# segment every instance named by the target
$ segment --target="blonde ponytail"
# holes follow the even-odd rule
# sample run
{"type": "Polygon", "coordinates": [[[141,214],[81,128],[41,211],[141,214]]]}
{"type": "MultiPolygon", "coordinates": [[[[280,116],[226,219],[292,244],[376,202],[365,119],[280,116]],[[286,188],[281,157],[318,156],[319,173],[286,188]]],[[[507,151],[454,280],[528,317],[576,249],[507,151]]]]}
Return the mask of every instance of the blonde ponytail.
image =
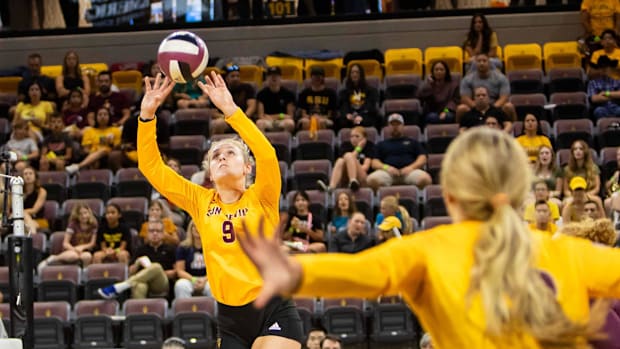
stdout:
{"type": "Polygon", "coordinates": [[[441,182],[445,192],[457,201],[466,219],[484,221],[474,252],[474,265],[472,269],[468,299],[480,295],[485,316],[488,336],[494,338],[528,332],[544,347],[578,348],[583,338],[593,338],[604,322],[606,313],[598,307],[593,310],[590,323],[576,323],[566,317],[551,288],[545,284],[540,271],[535,268],[534,259],[536,255],[532,236],[516,209],[521,206],[529,188],[531,175],[525,154],[514,139],[501,132],[481,126],[458,137],[450,146],[442,165],[441,182]]]}

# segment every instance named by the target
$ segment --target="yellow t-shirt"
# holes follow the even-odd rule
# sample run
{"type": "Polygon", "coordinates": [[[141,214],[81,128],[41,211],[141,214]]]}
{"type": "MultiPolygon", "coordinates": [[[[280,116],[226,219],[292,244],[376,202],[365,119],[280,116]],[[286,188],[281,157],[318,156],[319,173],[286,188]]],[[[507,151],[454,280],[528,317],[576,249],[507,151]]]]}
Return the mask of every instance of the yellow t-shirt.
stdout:
{"type": "Polygon", "coordinates": [[[546,146],[550,148],[552,147],[549,138],[543,135],[537,135],[534,137],[529,137],[526,135],[522,135],[516,138],[517,142],[523,147],[527,154],[530,162],[535,162],[537,158],[539,150],[541,146],[546,146]]]}
{"type": "MultiPolygon", "coordinates": [[[[620,61],[620,49],[616,48],[615,47],[612,53],[606,53],[604,49],[597,50],[592,53],[591,60],[590,58],[591,63],[597,63],[599,58],[600,57],[605,55],[606,56],[613,60],[617,60],[620,61]]],[[[620,80],[620,69],[616,68],[611,70],[611,77],[617,80],[620,80]]]]}
{"type": "Polygon", "coordinates": [[[615,15],[620,13],[620,2],[617,0],[583,0],[581,6],[581,11],[585,11],[589,13],[592,30],[594,35],[600,36],[603,31],[607,29],[615,29],[615,15]]]}
{"type": "Polygon", "coordinates": [[[121,141],[121,128],[114,126],[110,126],[104,129],[92,127],[87,127],[84,131],[82,139],[82,146],[87,149],[89,153],[94,151],[101,150],[107,150],[108,152],[113,149],[107,141],[107,137],[112,136],[113,138],[112,145],[116,147],[120,145],[121,141]]]}
{"type": "MultiPolygon", "coordinates": [[[[525,221],[532,223],[535,221],[535,203],[531,203],[526,206],[524,212],[523,216],[525,221]]],[[[551,201],[547,201],[548,206],[549,206],[551,217],[553,221],[557,221],[561,217],[559,208],[556,203],[555,203],[551,201]]]]}
{"type": "Polygon", "coordinates": [[[138,164],[141,171],[157,191],[177,206],[189,213],[200,232],[212,294],[218,302],[232,306],[240,306],[252,302],[257,296],[262,286],[262,279],[251,261],[245,256],[234,234],[242,230],[242,219],[252,232],[256,232],[260,218],[264,216],[264,230],[267,235],[272,235],[279,221],[279,201],[281,186],[279,165],[274,148],[251,120],[239,109],[235,113],[225,119],[248,145],[256,160],[256,172],[255,183],[250,186],[236,203],[228,204],[222,203],[215,189],[208,189],[186,180],[163,163],[156,141],[156,121],[139,122],[138,131],[138,164]]]}
{"type": "MultiPolygon", "coordinates": [[[[52,103],[48,101],[40,101],[40,103],[35,106],[29,103],[19,102],[15,110],[16,115],[24,119],[28,120],[28,118],[34,118],[38,120],[43,124],[45,124],[47,120],[48,115],[54,112],[54,107],[52,103]]],[[[30,127],[34,131],[40,131],[40,128],[29,122],[30,127]]]]}
{"type": "MultiPolygon", "coordinates": [[[[469,306],[466,300],[474,258],[473,251],[478,239],[481,222],[471,221],[441,226],[391,241],[353,255],[340,253],[296,256],[303,269],[303,279],[296,293],[301,296],[315,296],[335,298],[352,297],[375,299],[381,295],[401,295],[417,316],[423,328],[429,332],[437,348],[540,348],[536,340],[527,333],[503,336],[499,339],[485,336],[486,323],[480,295],[474,295],[469,306]]],[[[586,320],[589,315],[589,298],[620,298],[620,273],[609,273],[610,270],[620,270],[620,250],[595,245],[585,240],[565,237],[555,240],[545,234],[533,232],[534,242],[537,252],[536,265],[553,279],[558,301],[567,316],[576,321],[586,320]]]]}
{"type": "Polygon", "coordinates": [[[548,223],[547,225],[547,229],[545,230],[539,229],[537,228],[535,223],[531,223],[530,225],[529,223],[529,228],[533,231],[537,231],[549,234],[549,236],[553,236],[556,232],[557,230],[557,226],[553,223],[548,223]]]}

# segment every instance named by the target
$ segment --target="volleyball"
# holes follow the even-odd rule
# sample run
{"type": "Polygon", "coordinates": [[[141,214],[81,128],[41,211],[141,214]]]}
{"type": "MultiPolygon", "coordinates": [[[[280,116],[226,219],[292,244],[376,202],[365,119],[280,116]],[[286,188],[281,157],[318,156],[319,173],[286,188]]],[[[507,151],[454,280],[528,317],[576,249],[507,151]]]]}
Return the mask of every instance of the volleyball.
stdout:
{"type": "Polygon", "coordinates": [[[176,83],[188,83],[199,77],[205,69],[208,63],[209,56],[207,47],[204,41],[197,35],[191,32],[185,31],[177,31],[167,36],[161,43],[159,47],[157,56],[158,62],[164,74],[176,83]]]}

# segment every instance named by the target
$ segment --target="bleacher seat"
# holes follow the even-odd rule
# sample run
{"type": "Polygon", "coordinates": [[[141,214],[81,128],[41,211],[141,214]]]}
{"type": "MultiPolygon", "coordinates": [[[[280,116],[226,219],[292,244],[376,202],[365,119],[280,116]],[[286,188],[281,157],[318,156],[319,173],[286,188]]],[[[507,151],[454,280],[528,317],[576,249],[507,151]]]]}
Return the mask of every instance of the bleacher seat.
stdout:
{"type": "Polygon", "coordinates": [[[34,320],[34,349],[65,349],[67,345],[65,334],[65,330],[69,325],[69,320],[70,312],[68,302],[35,302],[33,306],[34,320]]]}
{"type": "Polygon", "coordinates": [[[443,198],[441,186],[437,184],[433,184],[435,185],[430,185],[424,188],[424,205],[425,217],[436,216],[446,216],[448,215],[444,200],[443,198]]]}
{"type": "Polygon", "coordinates": [[[313,67],[321,67],[325,72],[325,78],[330,78],[340,80],[341,78],[341,74],[342,60],[337,59],[331,60],[324,60],[326,61],[309,59],[305,63],[305,74],[306,78],[311,78],[311,71],[313,67]]]}
{"type": "Polygon", "coordinates": [[[64,219],[66,220],[70,214],[74,206],[78,204],[83,204],[88,206],[92,211],[95,216],[100,218],[104,215],[105,209],[104,201],[100,199],[92,198],[86,199],[70,199],[63,202],[62,207],[62,211],[64,215],[64,219]]]}
{"type": "Polygon", "coordinates": [[[308,333],[313,326],[314,318],[316,310],[316,298],[305,298],[297,297],[293,299],[293,300],[300,316],[301,317],[304,333],[308,333]]]}
{"type": "Polygon", "coordinates": [[[347,72],[346,76],[348,76],[352,65],[357,64],[361,66],[364,70],[366,78],[373,76],[378,78],[379,80],[383,80],[383,71],[380,62],[376,60],[372,59],[363,59],[359,60],[352,60],[348,62],[347,67],[347,72]]]}
{"type": "Polygon", "coordinates": [[[401,99],[414,98],[421,85],[421,79],[419,75],[407,74],[399,74],[395,75],[388,75],[384,78],[385,84],[385,99],[401,99]]]}
{"type": "Polygon", "coordinates": [[[295,160],[310,160],[327,159],[333,162],[334,160],[335,135],[333,130],[329,129],[323,129],[316,132],[315,137],[311,137],[310,132],[304,130],[297,132],[296,138],[297,142],[295,150],[295,160]]]}
{"type": "Polygon", "coordinates": [[[251,83],[255,84],[259,89],[262,85],[263,79],[263,68],[259,66],[255,65],[239,65],[240,80],[247,83],[251,83]]]}
{"type": "Polygon", "coordinates": [[[124,263],[95,263],[97,264],[92,264],[85,268],[84,273],[84,299],[89,300],[99,299],[101,298],[97,291],[100,288],[108,286],[114,283],[126,280],[128,277],[128,266],[124,263]]]}
{"type": "Polygon", "coordinates": [[[10,94],[17,95],[18,90],[18,86],[20,82],[22,79],[22,77],[7,76],[9,77],[0,77],[0,93],[5,93],[10,94]]]}
{"type": "MultiPolygon", "coordinates": [[[[340,91],[341,85],[341,80],[338,78],[329,77],[325,77],[324,82],[326,88],[329,88],[333,90],[337,93],[340,91]]],[[[303,88],[309,88],[311,80],[312,79],[308,78],[304,80],[303,84],[303,88]]]]}
{"type": "Polygon", "coordinates": [[[506,73],[517,70],[542,69],[542,48],[537,44],[533,43],[531,44],[509,44],[504,47],[504,54],[506,63],[505,68],[506,73]]]}
{"type": "Polygon", "coordinates": [[[62,65],[44,65],[42,66],[41,67],[41,74],[53,78],[60,76],[62,73],[62,65]]]}
{"type": "Polygon", "coordinates": [[[575,119],[565,120],[556,120],[554,124],[554,131],[556,142],[556,149],[569,149],[574,141],[579,139],[584,140],[591,148],[593,145],[593,127],[592,122],[588,119],[575,119]]]}
{"type": "Polygon", "coordinates": [[[322,324],[328,333],[339,336],[343,343],[347,345],[359,343],[365,341],[367,336],[366,329],[366,324],[364,312],[364,301],[360,299],[348,298],[340,299],[323,299],[323,306],[322,324]]]}
{"type": "Polygon", "coordinates": [[[129,299],[123,305],[125,317],[123,333],[124,337],[124,347],[127,349],[160,349],[164,338],[163,327],[163,321],[167,316],[168,302],[162,298],[148,298],[146,299],[129,299]]]}
{"type": "MultiPolygon", "coordinates": [[[[10,137],[11,131],[11,125],[9,120],[8,119],[8,113],[6,117],[7,118],[0,116],[0,144],[5,144],[3,143],[7,142],[10,137]]],[[[9,105],[8,107],[7,105],[7,111],[8,109],[9,105]]]]}
{"type": "Polygon", "coordinates": [[[116,176],[116,181],[115,191],[117,197],[142,197],[151,199],[152,187],[138,168],[133,167],[131,168],[122,168],[117,171],[116,176]]]}
{"type": "Polygon", "coordinates": [[[209,297],[190,297],[192,298],[178,299],[174,300],[173,305],[174,317],[172,321],[172,335],[177,337],[186,339],[187,343],[187,348],[210,348],[214,346],[216,337],[215,316],[215,302],[213,298],[209,297]]]}
{"type": "Polygon", "coordinates": [[[458,46],[447,46],[443,47],[429,47],[425,49],[424,54],[424,59],[426,70],[428,71],[435,61],[439,61],[440,60],[446,62],[449,68],[451,73],[457,74],[461,76],[463,75],[463,49],[458,46]]]}
{"type": "Polygon", "coordinates": [[[9,270],[8,266],[1,266],[0,269],[0,292],[5,296],[3,300],[3,302],[8,302],[9,300],[9,270]]]}
{"type": "Polygon", "coordinates": [[[73,348],[77,349],[100,348],[111,348],[116,346],[116,338],[111,317],[117,315],[119,307],[117,300],[81,300],[76,303],[75,308],[75,313],[76,317],[74,327],[74,335],[73,348]]]}
{"type": "Polygon", "coordinates": [[[189,109],[178,109],[175,114],[176,121],[174,125],[174,134],[178,136],[183,135],[198,135],[209,136],[209,126],[211,114],[210,109],[204,108],[193,108],[189,109]]]}
{"type": "Polygon", "coordinates": [[[573,119],[588,118],[588,97],[585,92],[559,92],[551,95],[550,98],[550,103],[556,105],[553,111],[553,120],[564,119],[573,119]]]}
{"type": "Polygon", "coordinates": [[[581,60],[582,56],[578,47],[577,41],[573,40],[574,41],[560,42],[548,42],[543,45],[543,51],[546,71],[549,72],[553,69],[560,68],[581,68],[581,60]]]}
{"type": "Polygon", "coordinates": [[[293,80],[297,81],[299,83],[303,81],[304,61],[302,58],[290,57],[286,57],[266,56],[265,61],[268,66],[277,66],[281,68],[282,74],[282,79],[293,80]]]}
{"type": "MultiPolygon", "coordinates": [[[[561,149],[556,150],[556,159],[558,166],[563,167],[567,165],[570,157],[571,151],[569,148],[565,148],[561,149]]],[[[598,155],[595,149],[590,148],[591,157],[594,163],[598,163],[598,155]]]]}
{"type": "Polygon", "coordinates": [[[446,153],[447,148],[452,141],[459,133],[459,124],[428,124],[425,129],[424,134],[424,138],[426,143],[426,147],[429,153],[436,154],[446,153]]]}
{"type": "Polygon", "coordinates": [[[426,170],[432,178],[432,183],[439,183],[439,176],[442,162],[445,155],[444,153],[436,154],[427,154],[426,170]]]}
{"type": "Polygon", "coordinates": [[[585,74],[582,68],[578,67],[579,68],[555,68],[548,71],[547,75],[549,79],[549,95],[558,92],[577,92],[585,90],[585,83],[584,78],[585,74]]]}
{"type": "Polygon", "coordinates": [[[372,342],[391,344],[412,342],[416,337],[416,322],[412,313],[403,301],[391,303],[380,303],[374,306],[373,310],[372,321],[373,326],[370,335],[372,342]]]}
{"type": "Polygon", "coordinates": [[[426,217],[422,220],[421,224],[421,228],[422,230],[426,230],[431,229],[439,225],[451,224],[452,222],[452,218],[448,216],[436,216],[434,217],[426,217]]]}
{"type": "Polygon", "coordinates": [[[418,77],[422,76],[423,60],[422,51],[418,48],[402,48],[400,49],[387,49],[384,54],[385,62],[386,77],[393,75],[410,74],[417,75],[418,77]]]}
{"type": "Polygon", "coordinates": [[[545,106],[547,102],[547,97],[543,94],[538,93],[536,94],[531,94],[513,95],[510,97],[510,101],[514,106],[517,113],[517,120],[523,121],[526,115],[530,113],[535,115],[538,120],[548,120],[546,109],[545,111],[545,106]]]}
{"type": "Polygon", "coordinates": [[[609,117],[605,118],[602,118],[597,121],[598,137],[598,144],[600,148],[609,147],[615,147],[620,146],[620,117],[609,117]]]}
{"type": "Polygon", "coordinates": [[[613,176],[613,174],[618,168],[617,155],[616,157],[618,147],[606,147],[601,149],[599,159],[599,163],[598,161],[600,167],[603,180],[607,180],[613,176]]]}
{"type": "Polygon", "coordinates": [[[406,125],[422,125],[422,108],[419,100],[414,98],[409,98],[407,99],[391,99],[384,101],[383,106],[385,118],[387,119],[388,116],[393,113],[398,113],[402,115],[404,119],[406,125]]]}
{"type": "Polygon", "coordinates": [[[542,69],[530,69],[526,70],[517,70],[507,73],[507,77],[510,83],[510,91],[512,95],[519,94],[529,94],[544,93],[544,86],[543,81],[544,75],[542,69]]]}
{"type": "MultiPolygon", "coordinates": [[[[549,122],[545,120],[539,120],[541,132],[550,139],[554,137],[553,132],[553,130],[549,122]]],[[[516,137],[520,136],[523,132],[523,121],[515,121],[513,124],[513,135],[516,137]]]]}
{"type": "Polygon", "coordinates": [[[38,293],[37,300],[49,302],[58,301],[65,301],[72,305],[76,303],[78,294],[77,295],[78,287],[81,282],[81,268],[77,265],[50,265],[42,269],[41,280],[37,289],[38,293]]]}
{"type": "Polygon", "coordinates": [[[74,185],[70,187],[71,199],[80,199],[99,198],[106,202],[111,195],[111,191],[113,180],[113,174],[111,170],[107,169],[92,169],[90,170],[81,170],[77,177],[74,185]]]}
{"type": "MultiPolygon", "coordinates": [[[[351,128],[343,128],[339,130],[337,137],[337,147],[340,148],[342,144],[346,142],[350,142],[350,136],[351,128]]],[[[365,127],[367,141],[377,144],[381,139],[377,130],[375,127],[365,127]]]]}
{"type": "Polygon", "coordinates": [[[46,189],[47,193],[47,200],[53,200],[62,203],[66,199],[67,195],[67,190],[69,183],[69,178],[66,171],[39,171],[39,179],[42,186],[46,189]]]}
{"type": "Polygon", "coordinates": [[[200,171],[200,167],[198,165],[194,164],[189,164],[187,165],[182,165],[180,171],[182,176],[186,179],[190,180],[192,175],[200,171]]]}
{"type": "Polygon", "coordinates": [[[44,204],[44,217],[48,222],[49,229],[53,231],[58,228],[58,221],[60,217],[60,204],[56,201],[50,200],[46,200],[44,204]]]}
{"type": "Polygon", "coordinates": [[[139,96],[142,92],[142,86],[143,82],[142,79],[143,77],[141,72],[136,70],[124,70],[122,71],[116,71],[112,72],[112,83],[120,89],[131,89],[135,91],[139,96]]]}
{"type": "Polygon", "coordinates": [[[201,135],[187,135],[183,136],[170,136],[170,144],[169,155],[179,160],[182,165],[189,164],[199,164],[202,160],[203,153],[206,149],[207,141],[205,136],[201,135]]]}
{"type": "Polygon", "coordinates": [[[293,187],[297,190],[303,190],[320,189],[320,187],[317,183],[317,180],[322,180],[326,183],[328,183],[331,176],[332,166],[331,162],[326,159],[322,159],[318,160],[296,160],[291,163],[291,175],[293,178],[293,187]]]}
{"type": "Polygon", "coordinates": [[[291,161],[292,157],[291,153],[293,146],[291,133],[286,131],[281,131],[277,132],[266,132],[264,133],[266,137],[275,149],[278,160],[283,161],[288,165],[291,161]]]}

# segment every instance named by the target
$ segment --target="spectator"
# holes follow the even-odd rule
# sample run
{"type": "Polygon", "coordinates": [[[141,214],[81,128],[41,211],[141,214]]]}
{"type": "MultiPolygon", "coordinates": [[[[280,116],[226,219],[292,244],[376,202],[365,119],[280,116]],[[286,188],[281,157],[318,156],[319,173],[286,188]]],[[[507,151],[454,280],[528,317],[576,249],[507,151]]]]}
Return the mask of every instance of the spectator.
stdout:
{"type": "Polygon", "coordinates": [[[349,69],[348,75],[345,81],[345,87],[340,92],[338,98],[340,105],[340,111],[336,121],[336,129],[347,128],[351,128],[355,126],[374,127],[380,126],[381,121],[378,117],[379,93],[376,88],[368,85],[363,67],[359,64],[353,64],[349,69]]]}
{"type": "MultiPolygon", "coordinates": [[[[225,81],[236,105],[244,111],[249,118],[253,118],[256,111],[256,92],[253,86],[240,80],[240,67],[236,64],[232,64],[225,65],[225,81]]],[[[210,126],[211,134],[218,134],[232,132],[232,128],[225,122],[223,114],[218,112],[213,114],[210,126]]]]}
{"type": "Polygon", "coordinates": [[[31,233],[36,233],[38,229],[45,229],[49,228],[49,223],[45,217],[45,209],[44,205],[47,198],[47,190],[41,186],[38,172],[32,166],[27,166],[22,172],[23,182],[24,180],[23,191],[23,214],[29,216],[28,222],[29,220],[35,223],[29,227],[28,227],[31,233]]]}
{"type": "Polygon", "coordinates": [[[537,230],[548,233],[552,236],[557,230],[557,226],[552,221],[556,220],[551,217],[550,203],[544,200],[540,200],[533,204],[535,208],[535,217],[533,221],[529,225],[530,229],[537,230]]]}
{"type": "Polygon", "coordinates": [[[585,205],[589,202],[595,202],[597,206],[597,210],[600,212],[599,216],[604,217],[604,211],[601,205],[593,199],[593,196],[586,191],[587,185],[585,178],[579,176],[575,176],[570,181],[569,187],[572,193],[572,200],[565,205],[562,212],[562,220],[564,224],[571,222],[579,222],[586,218],[585,205]]]}
{"type": "Polygon", "coordinates": [[[565,198],[570,197],[571,195],[569,184],[574,177],[579,176],[586,180],[587,184],[587,193],[592,196],[598,196],[600,191],[600,169],[594,162],[588,144],[582,140],[575,140],[571,146],[571,151],[568,163],[564,168],[564,186],[563,184],[565,198]]]}
{"type": "MultiPolygon", "coordinates": [[[[125,123],[122,128],[120,149],[113,150],[109,155],[108,160],[110,167],[114,172],[123,167],[137,167],[137,163],[138,159],[137,154],[137,139],[138,117],[130,117],[125,123]]],[[[161,147],[166,147],[169,142],[170,136],[170,132],[168,123],[164,117],[156,117],[156,130],[157,140],[161,147]]]]}
{"type": "Polygon", "coordinates": [[[537,179],[533,184],[534,196],[534,202],[526,204],[524,212],[524,218],[527,222],[531,223],[535,222],[536,216],[536,203],[543,201],[546,202],[550,213],[550,217],[552,220],[554,222],[561,218],[559,206],[556,202],[551,200],[549,193],[549,189],[548,185],[546,181],[541,179],[537,179]]]}
{"type": "Polygon", "coordinates": [[[425,165],[427,160],[426,152],[418,141],[404,135],[404,121],[402,115],[398,114],[391,114],[388,119],[390,137],[378,143],[375,152],[375,158],[373,158],[371,165],[374,170],[367,178],[368,185],[376,191],[381,187],[390,186],[394,184],[404,184],[415,185],[420,189],[432,183],[430,175],[422,169],[425,165]]]}
{"type": "Polygon", "coordinates": [[[488,56],[490,65],[491,64],[494,69],[501,69],[502,64],[500,59],[498,57],[498,47],[499,45],[497,35],[489,25],[486,17],[482,14],[475,14],[471,19],[469,32],[463,46],[465,51],[470,59],[470,61],[465,63],[470,64],[469,70],[474,72],[477,68],[476,63],[476,55],[483,54],[488,56]]]}
{"type": "Polygon", "coordinates": [[[83,129],[87,126],[89,126],[88,121],[88,112],[87,108],[83,107],[83,95],[81,91],[76,89],[77,90],[71,90],[68,99],[64,101],[62,108],[63,118],[64,122],[69,128],[69,132],[72,137],[76,139],[81,139],[83,129]]]}
{"type": "Polygon", "coordinates": [[[177,280],[174,287],[175,295],[175,299],[189,298],[193,295],[211,296],[210,287],[208,281],[202,246],[201,237],[193,221],[190,221],[187,230],[187,237],[177,246],[175,269],[177,273],[177,280]]]}
{"type": "Polygon", "coordinates": [[[149,221],[161,221],[164,227],[162,239],[164,243],[174,246],[179,245],[179,239],[176,226],[172,220],[169,208],[161,199],[155,199],[150,201],[148,211],[147,221],[142,224],[139,235],[147,242],[148,237],[149,221]]]}
{"type": "Polygon", "coordinates": [[[342,342],[339,336],[331,335],[327,334],[325,337],[321,342],[321,349],[342,349],[342,342]]]}
{"type": "Polygon", "coordinates": [[[326,247],[324,241],[323,223],[319,217],[311,212],[309,208],[310,204],[310,199],[308,195],[305,191],[297,191],[292,199],[291,207],[288,214],[282,215],[281,220],[287,222],[281,226],[285,228],[281,235],[285,248],[287,247],[291,250],[296,250],[302,252],[326,252],[326,247]]]}
{"type": "MultiPolygon", "coordinates": [[[[617,35],[613,29],[605,29],[602,33],[600,42],[602,46],[602,49],[593,52],[589,62],[590,64],[590,68],[589,72],[598,74],[601,73],[597,70],[603,68],[597,67],[599,59],[604,56],[606,56],[612,61],[616,61],[620,60],[620,50],[617,46],[617,35]]],[[[610,70],[609,75],[612,79],[616,80],[620,80],[620,72],[617,67],[609,67],[610,70]]]]}
{"type": "Polygon", "coordinates": [[[55,80],[49,77],[41,74],[42,59],[40,54],[36,53],[31,53],[27,59],[27,67],[28,69],[24,74],[18,86],[18,101],[24,101],[28,94],[28,89],[32,84],[33,82],[37,82],[41,89],[41,99],[49,101],[53,101],[56,99],[55,80]]]}
{"type": "Polygon", "coordinates": [[[605,207],[607,212],[610,212],[615,225],[620,221],[620,169],[619,171],[620,165],[620,148],[618,148],[616,152],[616,161],[617,165],[616,169],[611,177],[606,183],[606,187],[607,197],[604,202],[605,207]]]}
{"type": "Polygon", "coordinates": [[[617,33],[620,29],[620,3],[612,0],[584,0],[581,4],[581,21],[584,31],[585,37],[592,41],[592,37],[601,37],[605,29],[614,29],[617,33]]]}
{"type": "Polygon", "coordinates": [[[66,166],[65,169],[70,175],[77,173],[80,169],[91,166],[98,169],[101,161],[107,161],[107,157],[114,148],[120,146],[121,136],[121,131],[119,127],[109,125],[110,117],[110,111],[104,107],[100,107],[97,112],[97,116],[95,126],[87,128],[84,132],[81,143],[84,150],[87,154],[83,161],[66,166]]]}
{"type": "Polygon", "coordinates": [[[367,140],[366,129],[361,126],[355,126],[350,133],[350,141],[343,143],[340,148],[340,157],[336,159],[328,187],[322,181],[318,182],[325,191],[330,192],[342,184],[343,179],[348,179],[348,186],[351,190],[356,191],[362,186],[366,184],[367,176],[371,167],[372,158],[374,157],[374,143],[367,140]]]}
{"type": "Polygon", "coordinates": [[[95,125],[95,113],[102,107],[104,107],[110,111],[110,124],[113,126],[123,126],[129,117],[130,115],[130,102],[125,95],[119,92],[115,92],[111,90],[112,84],[112,75],[110,71],[101,71],[97,76],[97,82],[98,92],[91,96],[88,107],[88,114],[87,116],[89,125],[95,125]]]}
{"type": "Polygon", "coordinates": [[[400,230],[405,224],[405,218],[401,212],[399,202],[397,197],[392,195],[387,195],[380,201],[379,212],[376,216],[375,221],[375,226],[381,224],[386,217],[393,216],[397,217],[400,221],[401,225],[400,230]]]}
{"type": "Polygon", "coordinates": [[[321,343],[326,336],[326,332],[324,328],[320,327],[314,327],[309,330],[307,337],[306,346],[307,349],[321,349],[321,343]]]}
{"type": "Polygon", "coordinates": [[[28,123],[23,120],[18,120],[13,123],[13,130],[10,138],[2,148],[6,151],[12,151],[16,153],[17,157],[17,161],[14,165],[15,171],[20,172],[34,160],[38,158],[40,153],[37,144],[32,138],[28,137],[29,129],[28,123]]]}
{"type": "Polygon", "coordinates": [[[333,211],[332,219],[329,225],[330,234],[332,235],[342,229],[346,227],[348,222],[354,213],[357,212],[355,201],[350,193],[346,191],[341,191],[338,195],[336,199],[336,206],[333,211]]]}
{"type": "Polygon", "coordinates": [[[433,63],[431,67],[431,72],[423,83],[418,93],[418,98],[422,101],[423,108],[427,123],[431,124],[444,123],[455,123],[455,112],[459,99],[459,89],[458,82],[453,80],[448,66],[445,61],[440,60],[433,63]]]}
{"type": "Polygon", "coordinates": [[[459,122],[460,132],[463,132],[468,129],[474,127],[484,125],[490,126],[494,128],[499,128],[499,124],[503,125],[504,130],[509,127],[511,128],[511,122],[506,120],[506,118],[502,110],[489,103],[490,102],[487,87],[482,86],[475,88],[474,92],[475,99],[474,106],[462,115],[459,122]],[[487,125],[487,119],[492,118],[491,125],[487,125]],[[497,124],[497,127],[494,127],[493,124],[497,124]]]}
{"type": "Polygon", "coordinates": [[[366,218],[363,213],[359,212],[353,213],[346,226],[346,230],[341,230],[332,236],[329,246],[329,252],[350,253],[356,253],[369,248],[375,245],[374,239],[369,236],[369,232],[366,230],[367,226],[366,218]]]}
{"type": "Polygon", "coordinates": [[[203,94],[201,89],[197,85],[198,81],[205,82],[204,77],[201,76],[200,78],[187,83],[177,83],[174,88],[172,94],[176,104],[177,109],[200,108],[207,108],[210,104],[208,97],[203,94]]]}
{"type": "Polygon", "coordinates": [[[508,79],[498,69],[490,69],[489,64],[489,58],[486,54],[482,53],[475,56],[477,66],[476,70],[469,73],[465,76],[461,82],[460,88],[461,104],[457,107],[456,116],[456,120],[459,121],[463,115],[472,109],[476,108],[476,101],[472,99],[476,88],[481,86],[486,88],[489,101],[495,108],[501,109],[507,117],[504,123],[504,130],[509,133],[512,129],[512,123],[516,118],[516,112],[513,104],[509,102],[510,90],[510,85],[508,79]]]}
{"type": "Polygon", "coordinates": [[[90,207],[82,203],[78,203],[72,208],[63,242],[63,252],[57,255],[52,255],[37,265],[38,275],[42,275],[42,271],[47,265],[55,263],[81,263],[82,267],[86,267],[92,262],[92,250],[95,246],[96,242],[98,225],[97,220],[90,207]]]}
{"type": "Polygon", "coordinates": [[[534,174],[536,178],[545,180],[550,191],[550,197],[559,203],[561,203],[560,199],[563,192],[563,186],[564,182],[562,170],[558,165],[556,160],[555,153],[551,146],[540,146],[537,159],[534,165],[534,174]]]}
{"type": "Polygon", "coordinates": [[[38,82],[35,81],[28,86],[28,95],[23,102],[19,102],[15,108],[13,119],[14,121],[19,119],[27,121],[30,127],[30,136],[37,142],[43,139],[43,133],[47,128],[48,118],[50,114],[54,112],[55,108],[54,104],[52,102],[41,100],[41,87],[38,82]]]}
{"type": "Polygon", "coordinates": [[[129,228],[122,220],[122,212],[120,206],[110,202],[106,206],[105,216],[97,233],[97,245],[100,249],[93,254],[93,263],[106,263],[117,262],[127,264],[130,259],[130,247],[129,243],[132,238],[129,228]]]}
{"type": "Polygon", "coordinates": [[[295,95],[290,91],[282,86],[281,77],[281,69],[276,66],[267,68],[266,86],[258,93],[257,98],[258,103],[256,124],[260,130],[264,132],[279,131],[284,130],[292,133],[295,128],[294,117],[296,108],[295,103],[295,95]]]}
{"type": "Polygon", "coordinates": [[[301,111],[301,117],[298,123],[298,129],[307,130],[311,127],[311,118],[314,117],[317,123],[317,127],[323,129],[333,127],[335,114],[337,107],[337,96],[334,90],[325,86],[325,72],[323,68],[315,65],[311,70],[310,86],[306,88],[299,94],[298,105],[301,111]]]}
{"type": "Polygon", "coordinates": [[[610,116],[616,117],[620,116],[620,105],[617,103],[620,98],[620,81],[611,77],[612,70],[617,68],[618,64],[618,60],[611,60],[606,56],[600,56],[595,66],[601,71],[600,77],[592,79],[588,82],[587,92],[590,99],[594,106],[593,114],[595,119],[599,119],[610,116]]]}
{"type": "Polygon", "coordinates": [[[534,114],[528,113],[524,119],[524,126],[521,135],[516,139],[526,152],[531,163],[535,163],[538,155],[540,147],[544,146],[551,147],[551,143],[548,137],[543,134],[539,120],[534,114]]]}
{"type": "Polygon", "coordinates": [[[201,170],[193,174],[190,179],[191,182],[202,186],[206,188],[213,188],[213,184],[210,179],[209,173],[208,158],[208,152],[203,153],[203,160],[201,164],[201,170]]]}
{"type": "Polygon", "coordinates": [[[377,242],[382,243],[396,236],[401,238],[401,233],[403,226],[400,219],[395,216],[387,216],[377,227],[377,242]]]}
{"type": "Polygon", "coordinates": [[[83,102],[82,107],[87,108],[89,101],[89,96],[91,92],[90,80],[87,74],[80,68],[79,57],[75,51],[68,51],[64,58],[62,68],[62,74],[56,78],[56,92],[61,102],[68,98],[71,90],[77,89],[82,91],[83,97],[83,102]]]}
{"type": "Polygon", "coordinates": [[[432,339],[429,333],[424,333],[424,334],[421,339],[419,344],[420,348],[421,349],[433,349],[434,347],[432,341],[432,339]]]}
{"type": "Polygon", "coordinates": [[[107,299],[115,298],[120,294],[131,289],[131,298],[138,299],[144,299],[150,294],[163,294],[169,292],[169,280],[176,278],[176,271],[174,267],[175,261],[175,247],[171,245],[164,243],[163,239],[164,229],[164,223],[161,221],[154,220],[148,222],[148,236],[147,243],[139,247],[136,251],[134,258],[130,264],[129,269],[130,276],[127,280],[99,289],[98,292],[102,298],[107,299]]]}
{"type": "Polygon", "coordinates": [[[590,200],[585,202],[584,207],[584,217],[594,219],[604,218],[604,215],[597,202],[592,200],[590,200]]]}
{"type": "Polygon", "coordinates": [[[41,154],[39,160],[39,168],[41,171],[60,170],[64,170],[66,164],[70,163],[73,155],[72,141],[69,137],[67,133],[63,132],[65,125],[61,114],[55,113],[49,117],[50,134],[44,138],[41,147],[41,154]]]}

